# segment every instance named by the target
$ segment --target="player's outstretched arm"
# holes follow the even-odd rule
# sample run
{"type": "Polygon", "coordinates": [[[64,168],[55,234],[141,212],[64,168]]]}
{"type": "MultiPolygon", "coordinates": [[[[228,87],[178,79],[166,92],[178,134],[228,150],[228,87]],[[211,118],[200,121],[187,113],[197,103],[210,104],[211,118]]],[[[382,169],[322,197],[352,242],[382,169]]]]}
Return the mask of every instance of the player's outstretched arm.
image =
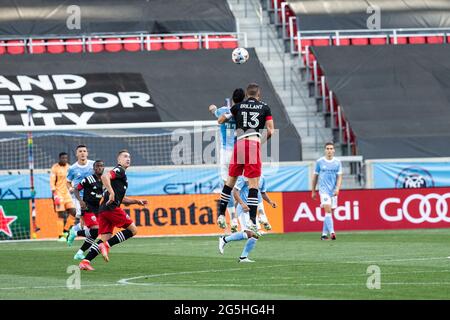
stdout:
{"type": "Polygon", "coordinates": [[[145,207],[148,203],[148,201],[146,200],[133,199],[125,197],[124,197],[122,201],[122,203],[126,205],[137,204],[145,207]]]}
{"type": "Polygon", "coordinates": [[[265,192],[261,192],[261,193],[263,200],[265,200],[268,204],[274,208],[278,207],[277,206],[277,204],[271,200],[267,193],[265,192]]]}
{"type": "Polygon", "coordinates": [[[232,118],[233,115],[230,113],[225,113],[221,115],[218,119],[218,123],[221,124],[222,124],[228,121],[232,118]]]}

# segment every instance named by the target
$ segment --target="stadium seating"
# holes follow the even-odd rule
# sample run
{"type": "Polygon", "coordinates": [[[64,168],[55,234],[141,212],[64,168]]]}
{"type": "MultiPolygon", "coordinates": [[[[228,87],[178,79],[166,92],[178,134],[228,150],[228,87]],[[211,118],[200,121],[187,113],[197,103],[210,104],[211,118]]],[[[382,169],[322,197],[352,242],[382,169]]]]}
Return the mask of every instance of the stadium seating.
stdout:
{"type": "Polygon", "coordinates": [[[83,52],[83,43],[81,39],[69,39],[65,41],[66,48],[66,52],[73,53],[79,53],[83,52]]]}
{"type": "Polygon", "coordinates": [[[95,39],[91,39],[91,43],[87,45],[87,51],[89,52],[96,53],[104,51],[104,45],[102,39],[98,38],[93,38],[95,39]]]}
{"type": "Polygon", "coordinates": [[[181,44],[180,39],[176,36],[166,36],[165,38],[164,36],[163,48],[166,50],[180,50],[181,48],[181,44]]]}
{"type": "Polygon", "coordinates": [[[37,39],[35,40],[30,40],[29,47],[29,52],[33,54],[41,54],[46,52],[45,40],[41,39],[37,39]]]}
{"type": "Polygon", "coordinates": [[[200,42],[198,37],[194,36],[183,36],[182,39],[182,49],[187,50],[195,50],[199,49],[200,45],[200,42]]]}
{"type": "Polygon", "coordinates": [[[0,55],[5,54],[6,52],[6,47],[4,45],[4,41],[0,41],[0,55]]]}
{"type": "Polygon", "coordinates": [[[160,37],[147,37],[146,44],[146,50],[151,51],[155,51],[162,50],[162,38],[160,37]]]}
{"type": "Polygon", "coordinates": [[[128,37],[123,39],[124,41],[123,47],[125,51],[136,52],[134,51],[139,51],[141,50],[141,46],[140,41],[142,40],[138,37],[128,37]]]}
{"type": "Polygon", "coordinates": [[[122,50],[123,48],[120,38],[109,38],[105,39],[105,50],[109,52],[118,52],[122,50]]]}
{"type": "Polygon", "coordinates": [[[221,47],[220,37],[218,36],[206,36],[204,39],[204,44],[205,48],[212,49],[217,49],[221,47]]]}
{"type": "Polygon", "coordinates": [[[59,54],[64,52],[65,51],[64,42],[62,39],[51,39],[47,41],[47,51],[50,53],[55,54],[59,54]]]}
{"type": "Polygon", "coordinates": [[[221,37],[220,35],[222,48],[229,49],[233,49],[237,47],[238,47],[238,42],[235,36],[229,35],[224,35],[222,36],[221,37]]]}
{"type": "Polygon", "coordinates": [[[13,55],[24,54],[25,52],[25,48],[24,41],[22,40],[9,40],[5,42],[9,45],[7,46],[6,52],[13,55]]]}

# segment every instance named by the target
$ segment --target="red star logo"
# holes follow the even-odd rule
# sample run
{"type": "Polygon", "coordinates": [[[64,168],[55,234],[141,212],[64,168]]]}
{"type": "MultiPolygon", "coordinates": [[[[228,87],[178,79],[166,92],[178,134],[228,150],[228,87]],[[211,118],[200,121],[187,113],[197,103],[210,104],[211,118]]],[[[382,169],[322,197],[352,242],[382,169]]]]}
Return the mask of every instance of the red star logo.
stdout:
{"type": "Polygon", "coordinates": [[[17,218],[17,216],[6,216],[2,206],[0,206],[0,233],[2,232],[6,234],[9,237],[13,237],[12,232],[10,228],[10,224],[12,224],[17,218]]]}

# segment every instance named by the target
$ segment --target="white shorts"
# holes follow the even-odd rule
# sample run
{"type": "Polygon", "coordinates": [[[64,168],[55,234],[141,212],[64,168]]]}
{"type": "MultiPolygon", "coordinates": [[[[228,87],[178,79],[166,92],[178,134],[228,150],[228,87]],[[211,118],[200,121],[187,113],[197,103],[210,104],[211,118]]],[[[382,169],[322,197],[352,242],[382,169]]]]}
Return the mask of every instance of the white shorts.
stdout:
{"type": "Polygon", "coordinates": [[[238,204],[237,207],[237,214],[240,226],[240,231],[242,231],[249,230],[248,226],[249,226],[251,221],[250,217],[249,212],[245,212],[240,204],[238,204]]]}
{"type": "Polygon", "coordinates": [[[221,148],[220,151],[220,175],[222,179],[222,180],[226,181],[228,179],[229,167],[233,153],[233,149],[227,149],[221,148]]]}
{"type": "Polygon", "coordinates": [[[321,206],[323,209],[324,205],[331,205],[332,210],[333,209],[337,208],[337,196],[329,196],[329,195],[324,193],[320,193],[321,206]]]}
{"type": "Polygon", "coordinates": [[[81,217],[81,207],[80,203],[74,194],[71,194],[72,200],[76,210],[76,217],[81,217]]]}

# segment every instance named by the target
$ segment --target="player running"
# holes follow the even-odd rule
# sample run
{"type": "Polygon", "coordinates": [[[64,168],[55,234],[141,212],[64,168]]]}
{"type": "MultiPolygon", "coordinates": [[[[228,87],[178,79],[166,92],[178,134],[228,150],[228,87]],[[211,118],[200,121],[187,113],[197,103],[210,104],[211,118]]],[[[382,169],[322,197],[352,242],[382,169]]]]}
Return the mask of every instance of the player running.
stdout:
{"type": "Polygon", "coordinates": [[[126,173],[126,169],[130,166],[131,160],[130,153],[126,150],[121,150],[118,154],[118,165],[111,171],[103,173],[101,179],[106,190],[104,194],[103,200],[100,205],[98,216],[99,232],[102,238],[92,245],[85,259],[80,262],[79,267],[82,270],[94,270],[90,263],[100,252],[105,261],[109,262],[109,249],[113,246],[127,240],[137,234],[137,227],[127,214],[119,207],[122,203],[126,205],[133,204],[137,204],[145,207],[148,200],[142,200],[132,199],[125,197],[126,192],[128,185],[126,173]],[[118,232],[112,237],[112,233],[115,227],[121,228],[125,230],[118,232]]]}
{"type": "Polygon", "coordinates": [[[92,244],[94,244],[98,234],[98,227],[97,216],[103,192],[103,184],[101,179],[104,169],[104,162],[101,160],[96,160],[93,166],[94,174],[86,177],[78,184],[74,191],[74,195],[80,203],[80,205],[85,226],[84,230],[74,231],[74,228],[71,229],[67,241],[70,247],[73,243],[74,239],[78,236],[86,237],[83,244],[77,252],[74,257],[75,260],[83,260],[85,257],[84,252],[89,249],[92,244]],[[83,189],[83,198],[81,198],[80,193],[83,189]]]}
{"type": "Polygon", "coordinates": [[[67,187],[67,174],[69,167],[68,162],[69,158],[67,153],[61,152],[59,155],[59,161],[51,167],[50,184],[54,208],[62,225],[60,228],[61,232],[58,241],[66,241],[68,234],[68,230],[73,223],[75,214],[76,214],[75,207],[67,187]]]}
{"type": "MultiPolygon", "coordinates": [[[[256,245],[257,239],[258,238],[252,237],[251,232],[247,227],[250,223],[249,208],[246,203],[247,202],[248,186],[248,179],[240,176],[233,190],[233,194],[238,204],[237,207],[237,211],[241,228],[241,232],[233,234],[229,236],[224,236],[219,239],[219,252],[223,255],[225,245],[232,241],[238,241],[247,239],[247,242],[239,259],[239,262],[255,262],[247,257],[256,245]]],[[[263,176],[261,176],[259,185],[260,193],[258,196],[260,203],[258,208],[259,212],[259,222],[262,223],[266,230],[270,230],[271,228],[264,210],[262,199],[268,202],[274,209],[278,205],[270,199],[266,193],[265,180],[263,176]]]]}
{"type": "MultiPolygon", "coordinates": [[[[231,159],[236,138],[235,135],[236,123],[234,119],[231,117],[228,121],[220,125],[220,133],[221,147],[219,151],[220,158],[220,175],[225,185],[228,177],[228,170],[231,159]]],[[[234,201],[231,197],[227,209],[230,215],[231,227],[231,232],[236,232],[238,227],[238,221],[235,209],[234,201]]],[[[209,111],[215,115],[218,119],[222,115],[230,112],[230,100],[227,98],[227,105],[220,108],[214,105],[209,105],[209,111]]],[[[245,97],[245,92],[241,87],[234,90],[232,97],[232,105],[243,101],[245,97]]]]}
{"type": "Polygon", "coordinates": [[[75,232],[83,229],[79,222],[81,215],[81,208],[80,203],[73,193],[78,184],[86,177],[90,175],[94,174],[93,169],[94,160],[88,160],[88,148],[84,145],[78,145],[76,148],[76,156],[77,160],[69,169],[67,175],[67,186],[71,194],[73,203],[75,204],[76,212],[76,221],[74,227],[73,227],[75,232]]]}
{"type": "Polygon", "coordinates": [[[328,142],[325,146],[325,156],[318,159],[316,163],[315,171],[313,175],[313,183],[311,196],[314,200],[316,197],[316,185],[319,184],[319,192],[321,204],[325,211],[325,217],[321,239],[322,240],[328,240],[328,233],[330,234],[331,240],[336,240],[336,237],[333,223],[332,212],[337,206],[337,199],[342,181],[342,168],[341,161],[333,157],[335,153],[334,143],[328,142]]]}
{"type": "Polygon", "coordinates": [[[234,146],[233,156],[229,168],[229,176],[225,185],[222,191],[219,206],[219,216],[217,222],[220,228],[226,228],[225,213],[226,208],[231,197],[231,193],[238,177],[242,174],[248,178],[249,188],[247,202],[251,222],[248,227],[252,232],[254,237],[258,237],[259,233],[256,224],[256,217],[258,205],[258,194],[259,178],[261,175],[261,152],[260,154],[261,135],[260,131],[267,127],[267,135],[261,138],[263,142],[272,136],[274,129],[274,125],[270,108],[266,103],[260,101],[260,87],[253,83],[248,85],[246,90],[247,100],[233,106],[230,110],[231,113],[226,113],[218,119],[219,125],[234,117],[236,124],[236,132],[237,140],[234,146]]]}

